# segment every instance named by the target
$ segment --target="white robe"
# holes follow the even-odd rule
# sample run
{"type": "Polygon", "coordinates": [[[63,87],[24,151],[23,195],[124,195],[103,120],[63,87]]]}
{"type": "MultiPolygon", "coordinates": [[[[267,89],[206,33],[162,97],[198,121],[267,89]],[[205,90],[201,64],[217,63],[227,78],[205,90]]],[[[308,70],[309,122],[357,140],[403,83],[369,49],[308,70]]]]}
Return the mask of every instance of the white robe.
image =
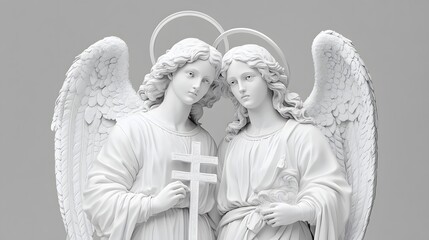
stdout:
{"type": "Polygon", "coordinates": [[[278,227],[272,227],[266,224],[258,211],[269,204],[275,202],[284,202],[290,204],[297,204],[303,202],[310,205],[315,211],[314,218],[309,223],[316,226],[314,239],[321,240],[330,240],[343,239],[345,228],[349,213],[351,190],[339,165],[328,144],[326,139],[317,128],[309,124],[300,124],[293,120],[288,120],[284,127],[277,131],[263,136],[251,136],[244,129],[226,145],[221,147],[220,151],[226,154],[219,159],[224,164],[217,169],[220,180],[218,195],[218,209],[223,216],[218,228],[220,240],[250,239],[269,240],[285,239],[294,240],[312,239],[312,235],[306,223],[300,221],[290,225],[278,227]]]}
{"type": "MultiPolygon", "coordinates": [[[[189,171],[189,164],[171,160],[171,153],[191,153],[191,141],[201,142],[201,154],[215,156],[217,149],[216,145],[211,136],[199,126],[189,132],[179,132],[168,129],[150,118],[145,113],[139,112],[119,121],[112,130],[107,141],[89,170],[86,188],[83,194],[83,207],[94,227],[97,235],[103,239],[125,240],[130,239],[152,239],[183,240],[187,239],[189,212],[189,195],[175,207],[153,216],[150,212],[150,206],[151,198],[157,195],[166,185],[175,180],[170,178],[172,170],[180,170],[189,171]]],[[[215,205],[214,188],[212,184],[201,183],[199,193],[199,239],[214,239],[213,228],[214,227],[207,214],[215,205]]],[[[201,172],[216,173],[216,167],[201,165],[201,172]]],[[[189,181],[184,183],[189,185],[189,181]]]]}

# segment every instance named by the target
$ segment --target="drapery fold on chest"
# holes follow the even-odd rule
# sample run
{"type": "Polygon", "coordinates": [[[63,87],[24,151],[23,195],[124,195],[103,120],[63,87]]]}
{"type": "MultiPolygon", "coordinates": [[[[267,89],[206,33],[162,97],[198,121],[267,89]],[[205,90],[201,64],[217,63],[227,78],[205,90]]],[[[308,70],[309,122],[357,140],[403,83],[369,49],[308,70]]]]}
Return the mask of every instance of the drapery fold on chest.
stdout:
{"type": "Polygon", "coordinates": [[[233,142],[229,150],[226,160],[227,165],[226,169],[231,175],[236,177],[237,182],[239,186],[253,191],[258,192],[271,186],[278,176],[278,172],[288,167],[287,159],[288,155],[283,136],[280,136],[253,142],[243,138],[233,142]],[[285,148],[279,148],[282,144],[285,148]]]}
{"type": "Polygon", "coordinates": [[[220,210],[227,211],[236,207],[248,206],[266,204],[274,202],[280,202],[295,203],[298,190],[298,184],[299,174],[295,164],[291,164],[290,154],[288,152],[287,141],[293,126],[285,127],[277,132],[267,137],[257,139],[253,139],[243,134],[239,135],[230,142],[226,152],[222,177],[222,182],[220,186],[219,201],[220,210]]]}

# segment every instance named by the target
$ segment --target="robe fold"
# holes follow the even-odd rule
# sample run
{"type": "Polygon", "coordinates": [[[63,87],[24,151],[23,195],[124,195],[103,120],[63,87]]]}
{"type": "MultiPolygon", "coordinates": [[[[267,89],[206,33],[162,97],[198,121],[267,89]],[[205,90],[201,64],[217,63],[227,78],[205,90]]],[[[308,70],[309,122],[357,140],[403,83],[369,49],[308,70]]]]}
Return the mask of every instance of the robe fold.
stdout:
{"type": "MultiPolygon", "coordinates": [[[[151,201],[166,185],[176,180],[170,178],[172,170],[190,171],[189,164],[171,160],[172,153],[191,153],[191,141],[201,142],[201,155],[216,156],[217,147],[211,136],[199,126],[188,132],[180,132],[169,129],[152,119],[143,112],[139,112],[118,121],[110,133],[107,141],[90,167],[86,186],[83,195],[83,207],[89,219],[95,228],[96,235],[102,239],[124,240],[129,239],[154,239],[183,240],[187,239],[189,215],[189,195],[174,207],[164,212],[155,215],[151,214],[151,201]]],[[[207,213],[215,206],[214,186],[206,183],[200,183],[199,198],[199,239],[215,239],[207,213]]],[[[201,172],[216,173],[216,167],[205,165],[201,165],[201,172]]],[[[190,182],[184,182],[188,187],[190,182]]]]}
{"type": "Polygon", "coordinates": [[[344,238],[346,224],[350,210],[351,189],[337,160],[333,154],[326,139],[318,129],[310,124],[301,124],[293,120],[288,120],[282,128],[272,133],[259,136],[251,135],[244,129],[228,143],[224,142],[221,147],[220,151],[218,171],[219,182],[218,191],[218,210],[223,215],[218,228],[220,240],[250,239],[267,240],[287,239],[292,240],[305,240],[314,238],[306,222],[299,221],[286,226],[274,227],[267,225],[259,211],[267,207],[270,203],[281,202],[293,205],[303,202],[311,206],[314,211],[314,219],[310,219],[310,224],[315,226],[314,239],[323,240],[335,240],[344,238]]]}

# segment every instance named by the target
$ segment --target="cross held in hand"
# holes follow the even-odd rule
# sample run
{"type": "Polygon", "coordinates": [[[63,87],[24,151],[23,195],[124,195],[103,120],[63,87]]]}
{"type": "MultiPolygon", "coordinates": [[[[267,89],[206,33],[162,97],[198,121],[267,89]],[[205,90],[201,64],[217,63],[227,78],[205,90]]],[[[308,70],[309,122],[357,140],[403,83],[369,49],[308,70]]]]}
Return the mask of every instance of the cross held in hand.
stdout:
{"type": "Polygon", "coordinates": [[[192,141],[191,154],[172,153],[172,160],[176,161],[180,161],[187,162],[191,164],[190,172],[186,172],[173,170],[172,173],[172,179],[186,180],[190,181],[190,196],[189,219],[189,230],[188,232],[189,240],[197,240],[198,228],[198,208],[199,186],[199,182],[217,183],[217,178],[216,174],[200,173],[200,164],[207,164],[218,165],[218,158],[211,156],[205,156],[201,155],[201,143],[192,141]]]}

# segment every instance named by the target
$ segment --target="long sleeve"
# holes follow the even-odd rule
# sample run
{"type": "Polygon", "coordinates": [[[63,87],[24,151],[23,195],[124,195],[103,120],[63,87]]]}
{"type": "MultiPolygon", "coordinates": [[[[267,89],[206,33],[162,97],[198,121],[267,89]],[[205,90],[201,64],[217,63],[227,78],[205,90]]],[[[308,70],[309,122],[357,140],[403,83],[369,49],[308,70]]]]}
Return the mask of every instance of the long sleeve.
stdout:
{"type": "Polygon", "coordinates": [[[325,138],[318,129],[313,126],[307,125],[302,131],[298,131],[297,137],[294,139],[295,143],[294,153],[301,177],[299,192],[297,198],[298,204],[308,204],[315,209],[314,219],[309,222],[316,227],[315,235],[315,239],[324,240],[329,240],[344,239],[345,229],[350,210],[350,204],[351,188],[347,182],[339,164],[336,158],[333,154],[325,138]]]}
{"type": "Polygon", "coordinates": [[[93,163],[89,170],[87,184],[83,194],[83,207],[90,220],[94,226],[98,236],[102,237],[102,239],[130,239],[136,224],[147,221],[150,215],[150,207],[151,197],[140,193],[129,192],[142,165],[138,160],[127,136],[120,126],[116,125],[112,130],[107,141],[101,150],[97,158],[93,163]]]}
{"type": "Polygon", "coordinates": [[[222,178],[222,177],[224,162],[225,157],[228,145],[228,143],[224,138],[219,145],[218,150],[218,159],[217,172],[218,184],[219,184],[222,178]]]}

